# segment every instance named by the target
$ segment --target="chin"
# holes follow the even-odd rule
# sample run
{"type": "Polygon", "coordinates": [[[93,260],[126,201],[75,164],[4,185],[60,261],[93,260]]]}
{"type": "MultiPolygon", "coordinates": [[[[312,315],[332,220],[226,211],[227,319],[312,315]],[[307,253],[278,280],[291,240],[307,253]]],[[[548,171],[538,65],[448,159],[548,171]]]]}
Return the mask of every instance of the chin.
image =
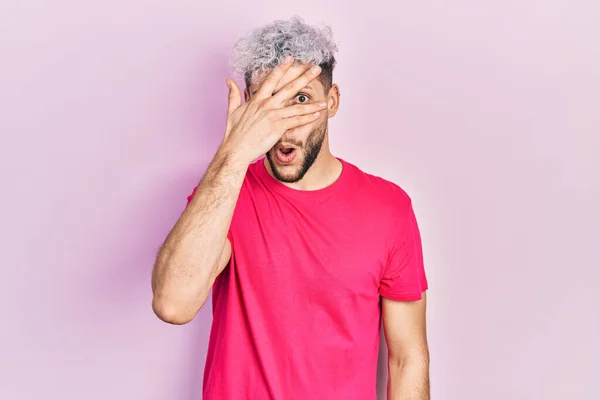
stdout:
{"type": "Polygon", "coordinates": [[[292,171],[289,171],[289,169],[290,168],[286,168],[288,171],[284,171],[278,170],[276,174],[277,179],[282,182],[290,183],[294,183],[298,182],[301,178],[300,179],[299,169],[296,169],[292,171]]]}
{"type": "Polygon", "coordinates": [[[300,162],[298,163],[294,162],[293,164],[281,165],[276,164],[272,166],[273,171],[276,178],[282,182],[291,183],[297,182],[301,178],[300,175],[302,163],[300,162]]]}
{"type": "Polygon", "coordinates": [[[303,163],[303,157],[297,157],[301,155],[299,153],[292,162],[283,164],[277,159],[276,155],[271,152],[267,153],[267,158],[274,176],[278,180],[282,182],[290,183],[294,183],[298,181],[303,177],[301,175],[303,163]]]}

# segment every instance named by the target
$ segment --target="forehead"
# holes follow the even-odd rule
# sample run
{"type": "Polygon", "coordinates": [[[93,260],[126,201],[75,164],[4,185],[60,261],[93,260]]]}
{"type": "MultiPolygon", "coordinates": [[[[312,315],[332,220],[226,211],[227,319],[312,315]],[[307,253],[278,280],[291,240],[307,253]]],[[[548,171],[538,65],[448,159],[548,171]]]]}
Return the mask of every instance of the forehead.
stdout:
{"type": "MultiPolygon", "coordinates": [[[[289,69],[279,83],[277,90],[290,82],[303,73],[305,69],[305,66],[301,64],[293,64],[289,69]]],[[[260,87],[268,75],[271,71],[270,70],[258,75],[251,83],[249,90],[251,94],[254,94],[260,87]]],[[[321,81],[317,78],[310,82],[303,90],[312,91],[316,91],[323,90],[323,85],[321,81]]]]}

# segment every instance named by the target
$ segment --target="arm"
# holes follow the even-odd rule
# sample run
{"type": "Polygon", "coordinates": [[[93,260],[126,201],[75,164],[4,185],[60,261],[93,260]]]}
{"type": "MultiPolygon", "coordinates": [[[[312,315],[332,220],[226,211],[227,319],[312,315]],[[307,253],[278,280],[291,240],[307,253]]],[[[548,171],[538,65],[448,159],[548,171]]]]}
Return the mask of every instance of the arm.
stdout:
{"type": "Polygon", "coordinates": [[[242,105],[241,92],[235,81],[228,80],[229,98],[225,137],[189,204],[181,215],[160,249],[156,259],[152,276],[153,301],[152,306],[155,313],[163,321],[175,324],[184,324],[192,320],[203,305],[216,278],[228,263],[232,250],[227,235],[247,169],[250,163],[269,151],[287,130],[313,122],[318,118],[320,110],[326,109],[326,103],[283,105],[320,74],[320,68],[309,70],[310,64],[291,82],[274,94],[275,89],[293,61],[289,61],[273,69],[251,100],[242,105]]]}
{"type": "Polygon", "coordinates": [[[385,337],[388,349],[388,369],[389,373],[388,386],[388,400],[430,400],[429,375],[429,354],[426,331],[426,296],[424,292],[422,299],[417,301],[403,302],[382,298],[382,311],[385,337]]]}
{"type": "Polygon", "coordinates": [[[205,302],[215,279],[228,263],[231,255],[231,245],[226,237],[228,232],[247,167],[245,163],[236,163],[232,154],[225,151],[218,151],[215,157],[207,170],[190,202],[172,229],[159,251],[155,264],[152,278],[153,300],[152,306],[156,315],[165,322],[176,324],[183,324],[192,320],[205,302]]]}

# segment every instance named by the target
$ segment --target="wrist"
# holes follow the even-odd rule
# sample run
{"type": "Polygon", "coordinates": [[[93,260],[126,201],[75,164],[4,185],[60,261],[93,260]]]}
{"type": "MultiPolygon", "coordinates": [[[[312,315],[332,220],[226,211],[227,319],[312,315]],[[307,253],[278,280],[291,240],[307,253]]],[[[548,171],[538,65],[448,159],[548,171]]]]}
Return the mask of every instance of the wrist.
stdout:
{"type": "Polygon", "coordinates": [[[221,159],[223,164],[229,168],[239,172],[245,172],[251,162],[247,160],[240,152],[233,149],[229,147],[226,143],[222,143],[219,147],[216,153],[216,158],[221,159]]]}

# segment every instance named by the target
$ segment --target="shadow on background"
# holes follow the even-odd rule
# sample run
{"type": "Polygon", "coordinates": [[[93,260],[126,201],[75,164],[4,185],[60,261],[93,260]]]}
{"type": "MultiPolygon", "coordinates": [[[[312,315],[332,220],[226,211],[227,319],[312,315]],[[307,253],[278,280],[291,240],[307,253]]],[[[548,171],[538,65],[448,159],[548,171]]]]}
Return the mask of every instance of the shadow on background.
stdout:
{"type": "MultiPolygon", "coordinates": [[[[103,199],[94,199],[102,210],[118,209],[118,214],[105,215],[105,225],[98,231],[115,233],[101,237],[101,233],[84,233],[90,237],[82,243],[93,243],[93,247],[86,251],[90,254],[103,254],[98,259],[90,258],[88,266],[80,266],[87,271],[80,286],[73,288],[73,298],[78,300],[78,304],[71,304],[69,320],[76,324],[78,320],[90,320],[89,316],[94,315],[92,323],[80,327],[90,337],[106,338],[108,345],[147,342],[148,346],[156,345],[169,353],[182,352],[173,357],[176,361],[165,380],[176,382],[176,400],[196,400],[202,398],[202,381],[212,317],[211,295],[194,320],[183,326],[172,326],[161,321],[152,313],[151,272],[160,246],[185,208],[187,197],[202,177],[223,137],[227,106],[227,88],[225,80],[229,75],[226,55],[219,53],[203,52],[202,59],[197,61],[197,73],[190,77],[190,82],[181,93],[182,118],[187,129],[179,132],[164,132],[166,142],[179,141],[183,143],[169,148],[185,149],[180,158],[167,155],[176,161],[185,160],[167,171],[153,171],[149,164],[145,182],[129,181],[125,170],[111,189],[111,201],[122,205],[113,208],[103,199]],[[155,343],[169,338],[176,338],[186,343],[155,343]],[[146,328],[160,333],[156,335],[145,335],[146,328]],[[92,271],[103,271],[99,276],[92,271]],[[135,237],[128,237],[133,231],[135,237]]],[[[146,160],[153,159],[151,155],[144,155],[146,160]]]]}
{"type": "MultiPolygon", "coordinates": [[[[226,83],[227,77],[232,78],[228,66],[227,49],[220,48],[214,50],[212,54],[204,52],[198,62],[198,73],[195,77],[195,83],[190,86],[196,89],[190,92],[190,103],[196,105],[191,116],[192,123],[199,128],[196,138],[200,138],[199,154],[203,155],[204,159],[202,169],[197,171],[193,179],[187,181],[192,183],[184,191],[183,205],[185,206],[186,198],[198,183],[211,162],[215,152],[223,138],[225,126],[228,100],[228,89],[226,83]]],[[[182,383],[188,388],[188,392],[182,391],[182,400],[196,400],[202,398],[202,389],[203,375],[212,320],[212,290],[206,302],[193,321],[189,324],[191,329],[189,357],[182,358],[188,360],[190,364],[186,366],[188,373],[183,375],[187,381],[182,383]]]]}

